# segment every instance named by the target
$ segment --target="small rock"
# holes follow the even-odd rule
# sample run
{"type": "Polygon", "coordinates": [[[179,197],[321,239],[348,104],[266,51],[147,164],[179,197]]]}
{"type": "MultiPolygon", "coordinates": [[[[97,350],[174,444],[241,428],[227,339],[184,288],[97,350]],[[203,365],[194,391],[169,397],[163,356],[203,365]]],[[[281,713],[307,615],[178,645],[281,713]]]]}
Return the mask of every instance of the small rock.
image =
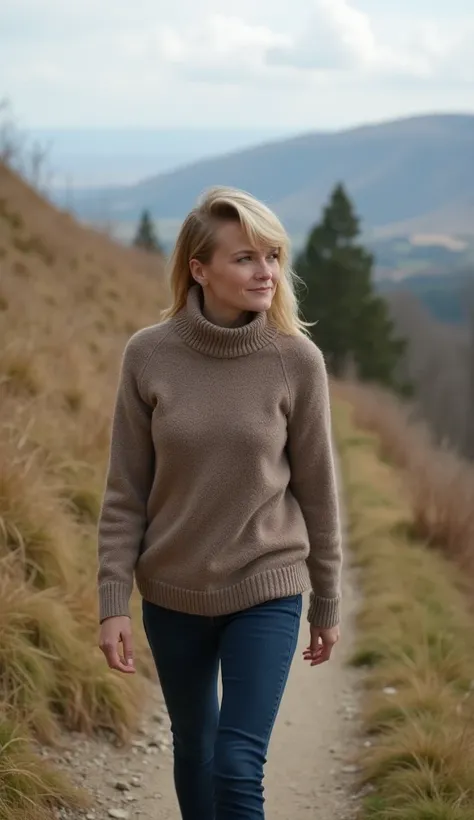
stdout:
{"type": "Polygon", "coordinates": [[[384,694],[392,696],[397,694],[397,689],[393,687],[386,687],[382,690],[384,694]]]}
{"type": "Polygon", "coordinates": [[[95,814],[92,813],[92,812],[88,812],[86,816],[86,820],[96,820],[95,814]]]}
{"type": "Polygon", "coordinates": [[[156,713],[152,716],[154,721],[160,724],[164,724],[165,722],[165,716],[161,713],[156,713]]]}
{"type": "Polygon", "coordinates": [[[123,809],[117,809],[113,808],[108,810],[108,816],[117,820],[129,820],[129,812],[123,809]]]}
{"type": "Polygon", "coordinates": [[[346,765],[342,767],[341,771],[344,773],[349,774],[357,773],[359,771],[359,767],[357,765],[351,764],[350,765],[346,765]]]}
{"type": "Polygon", "coordinates": [[[114,785],[114,788],[119,791],[124,792],[129,791],[130,787],[128,783],[124,781],[116,781],[114,785]]]}
{"type": "Polygon", "coordinates": [[[142,785],[141,778],[137,776],[133,776],[131,779],[131,785],[135,787],[139,787],[142,785]]]}

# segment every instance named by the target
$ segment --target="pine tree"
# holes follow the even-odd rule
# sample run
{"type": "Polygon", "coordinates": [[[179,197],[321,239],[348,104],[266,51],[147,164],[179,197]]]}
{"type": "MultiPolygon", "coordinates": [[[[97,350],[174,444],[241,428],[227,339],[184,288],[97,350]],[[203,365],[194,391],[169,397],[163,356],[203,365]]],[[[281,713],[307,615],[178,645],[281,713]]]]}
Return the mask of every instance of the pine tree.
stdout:
{"type": "Polygon", "coordinates": [[[142,213],[140,219],[135,237],[132,244],[149,252],[161,252],[160,244],[158,240],[153,222],[150,215],[149,211],[145,209],[142,213]]]}
{"type": "Polygon", "coordinates": [[[386,302],[375,293],[372,281],[373,256],[357,240],[360,233],[359,220],[342,185],[337,185],[319,223],[311,230],[305,248],[296,260],[295,269],[307,285],[307,292],[302,304],[305,320],[318,322],[312,329],[314,339],[325,355],[329,371],[336,376],[342,376],[348,366],[353,363],[360,379],[378,382],[408,392],[408,385],[400,385],[397,380],[397,368],[405,349],[405,342],[395,337],[386,302]]]}

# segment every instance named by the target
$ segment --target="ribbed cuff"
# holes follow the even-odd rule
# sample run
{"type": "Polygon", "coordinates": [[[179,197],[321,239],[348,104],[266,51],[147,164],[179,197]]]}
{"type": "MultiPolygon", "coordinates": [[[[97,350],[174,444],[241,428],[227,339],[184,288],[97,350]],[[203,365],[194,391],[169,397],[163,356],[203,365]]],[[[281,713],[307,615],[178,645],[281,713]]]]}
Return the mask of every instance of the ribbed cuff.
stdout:
{"type": "Polygon", "coordinates": [[[99,586],[99,614],[100,624],[106,618],[120,616],[129,616],[129,601],[131,593],[130,585],[120,582],[108,581],[99,586]]]}
{"type": "Polygon", "coordinates": [[[340,618],[340,597],[332,598],[329,599],[320,597],[311,592],[307,618],[308,621],[311,625],[322,628],[330,628],[338,625],[340,618]]]}

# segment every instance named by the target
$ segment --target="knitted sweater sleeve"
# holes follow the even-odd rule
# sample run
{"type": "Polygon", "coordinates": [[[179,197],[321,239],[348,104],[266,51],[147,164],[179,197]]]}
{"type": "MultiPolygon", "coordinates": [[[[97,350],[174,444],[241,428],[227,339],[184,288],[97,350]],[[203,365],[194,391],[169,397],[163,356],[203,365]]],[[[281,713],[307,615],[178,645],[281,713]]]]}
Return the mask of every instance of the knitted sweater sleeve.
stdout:
{"type": "Polygon", "coordinates": [[[308,619],[313,625],[328,628],[338,624],[340,616],[342,549],[337,485],[332,445],[330,402],[327,373],[322,353],[311,340],[305,338],[300,340],[296,356],[294,350],[287,365],[287,376],[290,395],[290,411],[288,417],[288,438],[287,447],[291,472],[290,487],[302,510],[309,536],[310,550],[307,562],[312,586],[308,619]]]}
{"type": "Polygon", "coordinates": [[[140,386],[140,376],[148,359],[146,345],[143,341],[143,331],[139,331],[129,340],[123,355],[113,417],[108,468],[98,527],[98,559],[99,617],[101,622],[108,617],[130,614],[128,607],[133,585],[133,575],[146,525],[146,509],[154,472],[154,450],[151,432],[152,406],[144,399],[140,386]]]}

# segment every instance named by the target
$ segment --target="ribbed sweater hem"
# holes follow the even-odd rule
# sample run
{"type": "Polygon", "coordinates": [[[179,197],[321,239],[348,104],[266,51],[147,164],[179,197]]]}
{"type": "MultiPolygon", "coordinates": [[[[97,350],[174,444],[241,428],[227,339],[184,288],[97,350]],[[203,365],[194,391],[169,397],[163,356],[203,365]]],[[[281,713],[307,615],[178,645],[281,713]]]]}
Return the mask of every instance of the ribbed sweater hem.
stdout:
{"type": "Polygon", "coordinates": [[[310,585],[308,569],[305,562],[300,562],[291,566],[271,569],[257,575],[251,576],[232,586],[206,591],[186,589],[169,585],[158,580],[138,578],[136,580],[139,593],[149,602],[170,609],[186,613],[213,617],[228,614],[246,609],[269,600],[299,594],[309,589],[310,585]]]}

